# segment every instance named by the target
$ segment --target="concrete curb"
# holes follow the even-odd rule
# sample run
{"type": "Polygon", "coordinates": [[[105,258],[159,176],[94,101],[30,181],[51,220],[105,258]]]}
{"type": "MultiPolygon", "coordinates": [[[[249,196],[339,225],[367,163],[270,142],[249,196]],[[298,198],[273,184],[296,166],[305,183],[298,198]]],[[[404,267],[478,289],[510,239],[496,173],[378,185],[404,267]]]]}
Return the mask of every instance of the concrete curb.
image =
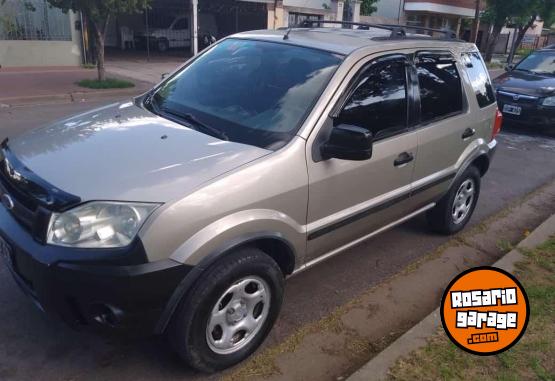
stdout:
{"type": "MultiPolygon", "coordinates": [[[[440,313],[438,308],[394,342],[384,350],[348,378],[347,381],[358,381],[381,380],[387,379],[389,370],[399,358],[409,355],[413,351],[425,346],[428,338],[435,334],[441,325],[440,313]]],[[[555,215],[552,215],[537,228],[527,237],[518,244],[516,248],[492,265],[512,273],[515,269],[515,264],[525,258],[519,249],[533,249],[544,242],[555,234],[555,215]]]]}
{"type": "Polygon", "coordinates": [[[0,104],[7,105],[11,107],[25,106],[30,105],[69,102],[100,100],[104,98],[113,98],[114,96],[129,97],[136,96],[146,91],[147,89],[140,86],[135,86],[135,87],[127,89],[106,90],[86,92],[75,92],[58,94],[5,98],[0,98],[0,104]]]}

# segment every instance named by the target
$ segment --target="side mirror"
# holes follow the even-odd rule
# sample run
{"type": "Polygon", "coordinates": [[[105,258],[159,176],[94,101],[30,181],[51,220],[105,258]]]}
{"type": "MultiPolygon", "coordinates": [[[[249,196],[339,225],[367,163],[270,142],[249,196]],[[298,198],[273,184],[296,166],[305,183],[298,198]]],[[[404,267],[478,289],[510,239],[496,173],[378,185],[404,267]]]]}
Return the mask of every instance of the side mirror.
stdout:
{"type": "Polygon", "coordinates": [[[507,71],[508,72],[513,70],[515,66],[514,64],[510,64],[505,66],[505,71],[507,71]]]}
{"type": "Polygon", "coordinates": [[[321,154],[324,159],[334,158],[346,160],[359,161],[367,160],[372,157],[373,139],[372,133],[366,129],[352,125],[342,124],[333,128],[328,141],[321,146],[321,154]]]}
{"type": "Polygon", "coordinates": [[[166,79],[169,75],[169,73],[164,73],[162,74],[161,75],[161,80],[162,80],[166,79]]]}

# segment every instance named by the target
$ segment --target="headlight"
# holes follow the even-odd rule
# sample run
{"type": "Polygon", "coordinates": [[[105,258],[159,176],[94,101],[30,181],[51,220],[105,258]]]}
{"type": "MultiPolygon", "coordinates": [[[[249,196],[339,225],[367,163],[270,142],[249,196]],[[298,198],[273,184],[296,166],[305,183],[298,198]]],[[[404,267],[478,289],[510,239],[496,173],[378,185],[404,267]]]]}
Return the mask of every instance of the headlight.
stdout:
{"type": "Polygon", "coordinates": [[[545,98],[542,104],[544,106],[555,106],[555,96],[550,97],[546,98],[545,98]]]}
{"type": "Polygon", "coordinates": [[[60,246],[66,246],[84,248],[111,248],[127,246],[132,241],[147,218],[159,205],[155,204],[114,202],[89,202],[63,213],[51,215],[47,236],[47,243],[60,246]]]}

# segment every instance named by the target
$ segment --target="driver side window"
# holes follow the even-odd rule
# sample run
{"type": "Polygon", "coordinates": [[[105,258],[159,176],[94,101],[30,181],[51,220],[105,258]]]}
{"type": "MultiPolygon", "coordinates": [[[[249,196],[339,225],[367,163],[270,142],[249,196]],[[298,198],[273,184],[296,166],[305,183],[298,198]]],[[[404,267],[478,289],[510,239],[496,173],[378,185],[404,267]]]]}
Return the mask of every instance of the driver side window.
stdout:
{"type": "Polygon", "coordinates": [[[397,59],[372,64],[359,75],[356,85],[339,115],[335,120],[335,125],[344,124],[353,125],[367,129],[372,132],[375,140],[386,138],[405,131],[407,127],[408,106],[407,95],[407,78],[405,60],[397,59]]]}

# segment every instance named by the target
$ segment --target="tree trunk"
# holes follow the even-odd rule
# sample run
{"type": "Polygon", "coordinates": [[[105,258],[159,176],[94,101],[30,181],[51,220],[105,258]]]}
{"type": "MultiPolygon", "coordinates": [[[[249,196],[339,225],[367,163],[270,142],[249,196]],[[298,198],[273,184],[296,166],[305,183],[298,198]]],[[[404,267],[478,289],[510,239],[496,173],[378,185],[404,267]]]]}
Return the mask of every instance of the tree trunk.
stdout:
{"type": "Polygon", "coordinates": [[[493,57],[493,56],[498,39],[504,25],[504,23],[502,24],[495,24],[492,31],[491,35],[488,40],[486,51],[485,60],[486,62],[490,63],[493,57]]]}
{"type": "Polygon", "coordinates": [[[91,19],[91,25],[94,31],[95,41],[96,46],[98,81],[103,81],[106,79],[105,70],[105,37],[109,20],[109,16],[100,24],[96,21],[91,19]]]}
{"type": "Polygon", "coordinates": [[[476,43],[477,39],[480,21],[480,10],[481,0],[476,0],[475,16],[473,22],[471,33],[470,42],[472,43],[476,43]]]}
{"type": "Polygon", "coordinates": [[[518,27],[518,33],[515,41],[512,47],[511,46],[511,51],[509,56],[508,59],[508,64],[512,64],[516,53],[516,51],[521,44],[527,32],[533,25],[536,19],[536,16],[532,16],[528,23],[522,27],[518,27]]]}

